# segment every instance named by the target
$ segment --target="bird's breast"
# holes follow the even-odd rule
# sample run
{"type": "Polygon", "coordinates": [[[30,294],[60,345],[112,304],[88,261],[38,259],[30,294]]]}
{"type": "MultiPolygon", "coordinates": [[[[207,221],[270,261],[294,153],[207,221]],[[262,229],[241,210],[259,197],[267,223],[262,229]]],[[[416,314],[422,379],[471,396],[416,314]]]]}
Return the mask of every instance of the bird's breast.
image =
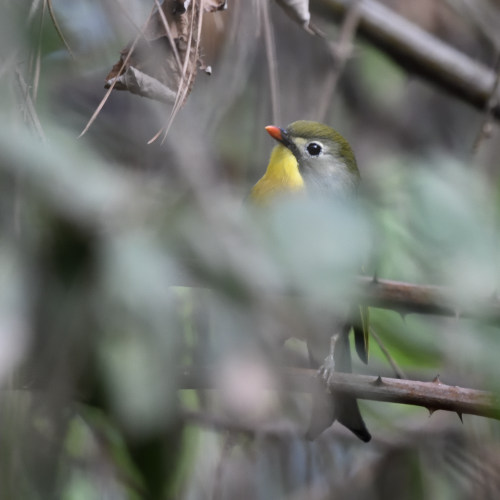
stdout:
{"type": "Polygon", "coordinates": [[[250,195],[251,199],[258,203],[266,203],[276,196],[283,194],[291,193],[304,190],[305,185],[304,180],[299,170],[297,160],[290,150],[282,145],[278,145],[273,149],[267,169],[264,175],[256,184],[253,188],[250,195]]]}

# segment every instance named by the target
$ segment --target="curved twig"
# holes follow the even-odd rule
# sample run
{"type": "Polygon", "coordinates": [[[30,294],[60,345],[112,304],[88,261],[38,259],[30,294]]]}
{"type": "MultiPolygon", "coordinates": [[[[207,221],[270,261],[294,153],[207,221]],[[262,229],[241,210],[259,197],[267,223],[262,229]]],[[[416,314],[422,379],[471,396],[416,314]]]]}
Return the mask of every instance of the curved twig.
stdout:
{"type": "MultiPolygon", "coordinates": [[[[457,50],[386,7],[375,0],[359,0],[359,22],[358,33],[375,46],[383,51],[403,68],[441,87],[454,95],[480,109],[486,109],[491,97],[491,90],[494,86],[496,76],[494,71],[457,50]]],[[[343,19],[352,3],[352,0],[311,0],[311,8],[314,13],[333,20],[343,19]]],[[[497,98],[491,111],[495,118],[500,119],[500,100],[497,98]]]]}

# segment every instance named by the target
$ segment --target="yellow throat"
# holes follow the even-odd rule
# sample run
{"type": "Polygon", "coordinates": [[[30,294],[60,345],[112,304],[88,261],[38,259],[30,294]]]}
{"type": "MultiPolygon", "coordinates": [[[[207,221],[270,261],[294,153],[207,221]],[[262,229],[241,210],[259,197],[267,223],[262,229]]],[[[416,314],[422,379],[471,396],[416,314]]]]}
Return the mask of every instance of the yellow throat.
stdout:
{"type": "Polygon", "coordinates": [[[281,194],[293,193],[304,189],[304,181],[298,169],[298,163],[295,157],[291,151],[279,143],[272,151],[267,170],[263,176],[255,185],[251,190],[250,197],[253,201],[259,204],[268,204],[272,199],[281,194]]]}

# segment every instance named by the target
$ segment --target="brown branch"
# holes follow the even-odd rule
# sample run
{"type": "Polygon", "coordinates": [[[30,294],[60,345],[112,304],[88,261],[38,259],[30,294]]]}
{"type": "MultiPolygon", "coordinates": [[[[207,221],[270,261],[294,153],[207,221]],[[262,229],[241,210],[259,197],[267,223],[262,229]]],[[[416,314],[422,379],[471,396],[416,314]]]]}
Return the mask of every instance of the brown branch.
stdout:
{"type": "MultiPolygon", "coordinates": [[[[428,409],[432,412],[438,410],[452,411],[460,414],[470,414],[492,418],[500,420],[500,398],[490,392],[447,385],[442,383],[438,378],[431,382],[417,381],[335,372],[326,385],[330,391],[342,392],[362,399],[420,406],[428,409]]],[[[284,387],[288,390],[303,392],[312,392],[325,391],[324,387],[317,378],[315,370],[293,368],[285,371],[281,381],[277,380],[270,388],[279,390],[284,387]]],[[[180,389],[213,389],[213,377],[208,373],[197,373],[185,371],[180,381],[180,389]]]]}
{"type": "Polygon", "coordinates": [[[335,373],[328,385],[329,390],[349,393],[361,399],[368,399],[378,401],[406,404],[425,407],[431,411],[439,410],[446,410],[456,412],[460,414],[469,414],[483,416],[491,418],[500,419],[500,401],[493,393],[443,384],[437,379],[431,382],[425,382],[351,374],[335,373]]]}
{"type": "Polygon", "coordinates": [[[418,285],[409,283],[386,280],[375,280],[365,277],[360,277],[361,292],[360,301],[369,306],[395,310],[403,314],[410,313],[415,313],[479,318],[493,322],[500,322],[500,302],[494,297],[489,298],[485,296],[480,300],[474,301],[469,307],[460,306],[452,301],[453,291],[449,288],[432,285],[418,285]]]}
{"type": "MultiPolygon", "coordinates": [[[[470,300],[468,306],[460,305],[451,298],[457,295],[456,290],[446,287],[434,285],[422,285],[405,282],[377,279],[360,275],[358,279],[359,287],[358,298],[360,303],[371,307],[394,310],[404,315],[413,313],[468,318],[475,318],[494,323],[500,323],[500,302],[495,295],[486,295],[470,300]]],[[[178,268],[178,274],[170,285],[177,286],[211,288],[210,276],[200,276],[200,268],[198,264],[194,261],[185,261],[186,269],[192,269],[193,273],[186,272],[178,268]]],[[[271,289],[267,290],[263,289],[262,293],[286,293],[281,290],[271,289]]]]}
{"type": "MultiPolygon", "coordinates": [[[[462,53],[381,4],[374,0],[359,0],[359,22],[358,33],[368,41],[383,51],[398,64],[407,70],[441,87],[453,95],[481,109],[485,109],[490,101],[496,78],[495,72],[462,53]]],[[[344,18],[352,2],[348,0],[311,0],[311,8],[314,13],[336,21],[344,18]]],[[[491,110],[496,119],[500,118],[500,101],[497,97],[491,110]]]]}

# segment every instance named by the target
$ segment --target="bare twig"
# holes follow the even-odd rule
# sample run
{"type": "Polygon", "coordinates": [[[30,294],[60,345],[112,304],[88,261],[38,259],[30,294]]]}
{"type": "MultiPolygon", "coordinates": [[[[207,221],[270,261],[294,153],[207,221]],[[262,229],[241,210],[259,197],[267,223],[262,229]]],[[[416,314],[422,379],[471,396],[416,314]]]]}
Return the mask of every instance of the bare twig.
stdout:
{"type": "Polygon", "coordinates": [[[356,0],[348,9],[341,28],[339,38],[337,42],[328,42],[333,65],[330,67],[318,100],[319,105],[317,115],[319,121],[324,121],[329,107],[335,94],[338,82],[343,72],[344,68],[352,53],[353,46],[352,42],[355,36],[360,17],[359,12],[359,0],[356,0]]]}
{"type": "MultiPolygon", "coordinates": [[[[116,78],[110,85],[107,91],[94,112],[86,125],[81,133],[80,132],[79,138],[83,136],[88,130],[99,114],[109,97],[115,86],[117,82],[116,78]]],[[[136,37],[130,47],[127,55],[124,59],[118,74],[121,74],[127,65],[134,50],[142,36],[144,31],[152,16],[154,12],[154,7],[153,7],[147,19],[136,36],[136,37]]]]}
{"type": "Polygon", "coordinates": [[[32,102],[36,102],[37,98],[39,81],[40,80],[41,64],[42,41],[43,33],[43,29],[45,13],[46,4],[44,0],[42,6],[40,16],[38,31],[38,41],[35,53],[30,56],[30,65],[29,63],[30,72],[28,79],[31,83],[29,92],[31,96],[32,102]]]}
{"type": "Polygon", "coordinates": [[[266,55],[269,76],[272,111],[272,117],[273,123],[280,123],[281,121],[279,95],[278,88],[279,90],[278,69],[273,28],[270,18],[269,11],[269,2],[265,2],[261,3],[261,7],[266,55]]]}
{"type": "Polygon", "coordinates": [[[492,322],[500,322],[500,302],[492,297],[488,299],[486,293],[483,299],[468,307],[462,305],[454,304],[451,298],[454,294],[452,289],[433,285],[423,285],[387,280],[376,280],[366,277],[359,277],[361,302],[369,306],[395,310],[403,314],[412,313],[430,314],[457,317],[476,317],[492,322]]]}
{"type": "Polygon", "coordinates": [[[15,72],[21,92],[24,99],[25,110],[24,109],[26,117],[28,118],[37,134],[39,136],[40,140],[45,141],[45,135],[40,121],[32,98],[30,94],[28,86],[20,70],[16,68],[15,72]]]}
{"type": "MultiPolygon", "coordinates": [[[[360,18],[358,33],[389,56],[401,66],[410,72],[420,76],[441,87],[457,97],[481,109],[486,108],[495,80],[495,72],[470,58],[391,10],[375,0],[359,0],[360,18]]],[[[311,0],[311,8],[315,14],[335,20],[343,18],[352,2],[348,0],[311,0]]],[[[500,118],[500,104],[498,101],[491,110],[495,118],[500,118]]]]}
{"type": "MultiPolygon", "coordinates": [[[[357,296],[361,304],[373,307],[393,310],[402,314],[416,313],[465,318],[478,318],[491,323],[500,323],[500,301],[495,297],[485,292],[484,297],[475,301],[466,307],[453,302],[452,298],[457,293],[451,288],[433,285],[423,285],[389,280],[375,279],[361,275],[358,279],[359,288],[357,296]]],[[[182,286],[206,288],[210,288],[211,284],[196,277],[200,265],[193,262],[185,262],[186,267],[194,270],[194,275],[187,275],[180,270],[173,283],[177,286],[182,286]]],[[[259,293],[287,293],[282,290],[269,289],[259,288],[259,293]]]]}
{"type": "Polygon", "coordinates": [[[178,50],[171,30],[162,8],[158,0],[154,0],[159,13],[162,24],[165,29],[166,35],[169,41],[170,46],[177,64],[179,71],[182,72],[182,64],[178,50]]]}
{"type": "Polygon", "coordinates": [[[498,105],[500,76],[500,52],[498,52],[496,56],[495,69],[496,76],[495,81],[490,93],[481,126],[473,146],[473,153],[476,153],[479,149],[481,142],[485,139],[491,136],[492,128],[492,117],[494,108],[498,105]]]}
{"type": "Polygon", "coordinates": [[[358,398],[421,406],[433,411],[441,409],[456,412],[460,414],[470,414],[500,419],[500,401],[493,393],[489,392],[447,385],[440,382],[438,378],[431,382],[426,382],[358,375],[351,374],[335,373],[327,385],[330,390],[350,393],[358,398]]]}
{"type": "Polygon", "coordinates": [[[399,366],[384,344],[375,330],[370,326],[370,333],[373,338],[376,342],[385,357],[392,368],[398,379],[403,379],[407,377],[404,372],[399,366]]]}
{"type": "MultiPolygon", "coordinates": [[[[189,23],[190,28],[189,30],[185,58],[182,64],[182,68],[178,87],[174,103],[168,119],[166,123],[152,138],[148,140],[148,144],[154,143],[162,134],[162,144],[165,140],[175,117],[184,103],[188,93],[191,88],[191,83],[196,73],[196,59],[199,52],[200,37],[202,25],[203,13],[203,0],[195,0],[191,6],[191,17],[189,23]],[[194,50],[195,57],[193,62],[192,50],[194,50]]],[[[158,4],[158,0],[154,0],[158,4]]],[[[166,19],[162,16],[162,20],[166,19]]]]}
{"type": "Polygon", "coordinates": [[[71,49],[69,44],[65,38],[63,33],[56,18],[52,3],[52,0],[46,0],[49,14],[55,29],[57,33],[69,54],[72,59],[75,60],[75,57],[71,49]]]}
{"type": "MultiPolygon", "coordinates": [[[[500,398],[491,392],[471,389],[444,384],[437,378],[431,382],[426,382],[335,372],[328,381],[327,385],[328,391],[345,393],[361,399],[412,405],[424,407],[431,411],[444,410],[487,417],[500,420],[500,398]]],[[[286,370],[281,380],[277,380],[270,389],[282,389],[285,385],[287,390],[292,390],[302,392],[320,392],[325,390],[316,375],[316,370],[294,368],[286,370]]],[[[207,371],[202,374],[186,371],[181,379],[180,388],[187,389],[199,388],[213,389],[213,379],[207,371]]]]}

